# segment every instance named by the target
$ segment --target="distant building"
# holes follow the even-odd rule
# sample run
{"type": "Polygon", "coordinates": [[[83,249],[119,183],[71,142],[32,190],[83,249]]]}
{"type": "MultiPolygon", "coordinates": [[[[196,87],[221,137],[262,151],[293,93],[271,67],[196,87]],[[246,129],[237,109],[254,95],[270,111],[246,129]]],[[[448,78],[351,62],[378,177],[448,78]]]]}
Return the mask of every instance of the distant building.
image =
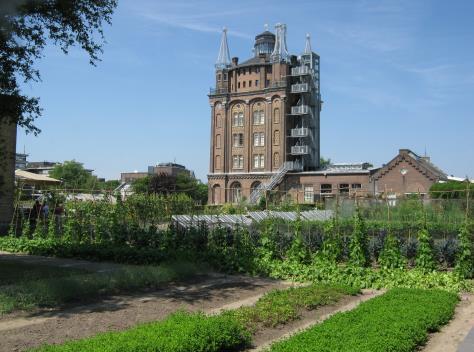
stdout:
{"type": "Polygon", "coordinates": [[[15,164],[15,169],[18,170],[18,169],[22,170],[26,169],[27,165],[27,160],[28,154],[20,153],[16,153],[15,164]]]}
{"type": "MultiPolygon", "coordinates": [[[[56,165],[60,165],[61,163],[59,162],[41,161],[39,162],[28,162],[25,170],[29,172],[36,173],[36,174],[49,175],[56,165]]],[[[92,175],[92,172],[95,170],[89,169],[83,169],[87,172],[92,175]]]]}
{"type": "Polygon", "coordinates": [[[167,163],[160,163],[154,166],[148,166],[148,172],[137,172],[139,171],[131,172],[127,172],[121,173],[121,183],[130,183],[135,180],[147,177],[153,175],[164,174],[172,176],[176,176],[180,173],[185,173],[190,176],[194,178],[194,172],[190,170],[186,169],[186,167],[182,165],[174,163],[169,162],[167,163]]]}

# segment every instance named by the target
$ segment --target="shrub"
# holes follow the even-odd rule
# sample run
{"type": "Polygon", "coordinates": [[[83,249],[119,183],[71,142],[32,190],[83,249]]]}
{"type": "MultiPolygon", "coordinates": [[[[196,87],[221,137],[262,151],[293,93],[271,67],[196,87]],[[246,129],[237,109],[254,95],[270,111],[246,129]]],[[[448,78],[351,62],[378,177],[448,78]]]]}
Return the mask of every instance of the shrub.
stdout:
{"type": "Polygon", "coordinates": [[[349,246],[350,246],[349,261],[352,265],[363,267],[367,266],[369,263],[368,245],[367,236],[363,220],[360,213],[360,210],[357,208],[356,212],[353,218],[353,230],[352,235],[349,246]]]}
{"type": "Polygon", "coordinates": [[[390,230],[385,238],[385,242],[381,254],[379,258],[379,262],[380,266],[384,269],[393,269],[398,268],[402,269],[406,266],[406,262],[402,256],[400,249],[400,245],[398,240],[390,230]]]}
{"type": "Polygon", "coordinates": [[[377,352],[381,351],[404,352],[412,352],[426,341],[428,333],[438,330],[440,326],[444,325],[452,318],[458,299],[457,295],[437,290],[394,289],[381,296],[360,304],[356,309],[345,313],[339,313],[310,329],[272,346],[271,351],[275,352],[292,351],[310,352],[315,351],[328,351],[351,352],[356,351],[377,352]]]}

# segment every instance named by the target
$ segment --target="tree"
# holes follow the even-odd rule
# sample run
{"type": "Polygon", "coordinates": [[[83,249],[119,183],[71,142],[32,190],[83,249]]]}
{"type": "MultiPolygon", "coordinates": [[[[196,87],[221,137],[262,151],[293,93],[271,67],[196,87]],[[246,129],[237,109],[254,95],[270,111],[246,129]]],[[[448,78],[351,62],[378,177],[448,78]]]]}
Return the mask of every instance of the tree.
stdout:
{"type": "Polygon", "coordinates": [[[321,169],[325,168],[331,164],[331,160],[330,158],[326,159],[323,157],[321,157],[320,160],[320,167],[321,169]]]}
{"type": "Polygon", "coordinates": [[[22,82],[40,81],[40,73],[34,66],[34,62],[43,56],[43,50],[49,42],[59,46],[66,55],[71,47],[77,45],[87,52],[92,66],[98,62],[104,40],[102,28],[103,22],[111,24],[111,17],[117,4],[117,0],[2,0],[0,7],[0,130],[6,134],[0,136],[0,150],[7,151],[0,156],[0,232],[5,231],[4,227],[9,223],[13,211],[12,196],[14,189],[13,179],[14,171],[15,138],[17,125],[37,135],[41,130],[32,123],[41,113],[39,98],[25,96],[21,91],[22,82]]]}
{"type": "Polygon", "coordinates": [[[97,183],[97,178],[85,169],[84,170],[83,164],[74,160],[70,161],[65,161],[64,163],[55,165],[52,171],[51,169],[50,176],[63,181],[64,188],[69,189],[83,190],[86,189],[88,190],[94,188],[94,184],[97,183]]]}

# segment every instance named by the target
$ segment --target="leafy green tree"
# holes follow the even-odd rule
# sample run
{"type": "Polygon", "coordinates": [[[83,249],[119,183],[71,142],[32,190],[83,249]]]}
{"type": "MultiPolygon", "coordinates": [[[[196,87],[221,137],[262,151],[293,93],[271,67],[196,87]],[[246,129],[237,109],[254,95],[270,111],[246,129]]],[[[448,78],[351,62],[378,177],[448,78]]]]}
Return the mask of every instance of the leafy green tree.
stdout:
{"type": "Polygon", "coordinates": [[[432,244],[432,239],[430,234],[425,223],[421,228],[418,233],[418,247],[415,262],[416,267],[425,271],[431,271],[436,268],[433,251],[432,244]]]}
{"type": "Polygon", "coordinates": [[[467,221],[461,228],[458,239],[459,241],[459,249],[458,254],[456,260],[455,270],[461,277],[468,278],[472,278],[474,275],[474,250],[473,245],[472,236],[469,231],[467,221]]]}
{"type": "Polygon", "coordinates": [[[324,168],[330,165],[331,164],[331,160],[330,158],[324,159],[326,158],[322,157],[320,159],[320,168],[324,168]]]}
{"type": "Polygon", "coordinates": [[[83,49],[89,56],[91,64],[95,65],[99,60],[104,40],[102,27],[104,23],[111,23],[111,18],[117,4],[117,0],[1,0],[0,5],[0,129],[1,133],[0,144],[0,210],[0,232],[3,225],[9,223],[13,212],[14,174],[14,164],[16,125],[22,127],[28,133],[38,134],[40,130],[33,121],[41,115],[41,110],[38,97],[30,97],[22,93],[21,88],[22,84],[40,80],[40,72],[34,65],[35,61],[41,58],[47,44],[52,43],[58,46],[65,54],[73,46],[77,45],[83,49]]]}
{"type": "Polygon", "coordinates": [[[369,259],[368,242],[366,230],[365,225],[360,212],[358,207],[353,217],[353,230],[349,245],[350,252],[349,255],[349,263],[355,266],[364,267],[369,264],[369,259]]]}
{"type": "Polygon", "coordinates": [[[83,164],[73,160],[67,161],[61,164],[57,164],[50,173],[50,176],[54,178],[59,179],[63,181],[63,187],[67,189],[88,190],[93,189],[97,182],[97,178],[85,169],[84,170],[83,164]]]}

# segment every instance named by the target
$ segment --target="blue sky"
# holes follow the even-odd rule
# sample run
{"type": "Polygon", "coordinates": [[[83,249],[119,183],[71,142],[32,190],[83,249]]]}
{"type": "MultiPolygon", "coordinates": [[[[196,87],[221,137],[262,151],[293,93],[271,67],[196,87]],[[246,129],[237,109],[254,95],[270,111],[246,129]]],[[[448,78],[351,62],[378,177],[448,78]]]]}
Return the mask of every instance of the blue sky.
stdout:
{"type": "Polygon", "coordinates": [[[60,161],[75,159],[94,169],[97,176],[117,180],[123,171],[146,170],[148,166],[158,162],[175,161],[193,169],[198,177],[205,181],[209,162],[210,112],[207,94],[214,81],[214,63],[217,56],[222,26],[229,27],[230,56],[238,56],[241,61],[251,56],[254,36],[262,31],[267,22],[272,29],[276,22],[287,23],[289,52],[297,54],[304,50],[305,33],[311,33],[313,50],[321,56],[321,90],[324,102],[321,118],[321,154],[337,162],[368,161],[378,166],[395,156],[399,148],[409,148],[422,155],[426,150],[434,163],[450,174],[474,177],[474,1],[395,1],[182,1],[120,0],[111,27],[105,27],[106,43],[100,64],[95,67],[89,65],[87,57],[79,50],[73,50],[66,56],[53,46],[47,48],[43,59],[36,64],[42,73],[42,82],[28,84],[24,91],[41,98],[44,116],[36,121],[43,132],[37,137],[18,132],[18,151],[25,147],[31,161],[47,160],[60,161]]]}

